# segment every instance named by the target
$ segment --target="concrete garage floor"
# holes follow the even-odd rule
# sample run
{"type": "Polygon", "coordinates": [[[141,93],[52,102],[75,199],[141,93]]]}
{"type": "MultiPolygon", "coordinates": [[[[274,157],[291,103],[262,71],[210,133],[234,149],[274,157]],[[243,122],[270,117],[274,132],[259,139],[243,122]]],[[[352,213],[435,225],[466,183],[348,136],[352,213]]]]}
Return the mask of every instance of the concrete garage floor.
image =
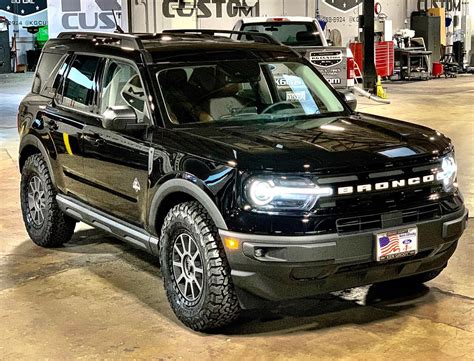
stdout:
{"type": "MultiPolygon", "coordinates": [[[[157,262],[153,257],[127,246],[99,231],[80,226],[73,240],[60,249],[48,250],[37,247],[29,241],[22,223],[18,199],[19,176],[16,163],[17,136],[15,126],[15,112],[22,95],[28,91],[31,76],[16,75],[0,78],[0,359],[63,359],[84,358],[184,360],[342,359],[353,360],[377,359],[394,360],[474,360],[474,229],[471,223],[448,267],[439,278],[418,289],[392,290],[374,286],[360,288],[247,313],[236,324],[212,334],[198,334],[187,329],[178,322],[167,303],[157,262]]],[[[392,105],[379,105],[361,100],[359,110],[405,119],[436,128],[451,137],[455,141],[460,171],[459,180],[468,204],[474,210],[474,161],[472,141],[474,137],[474,78],[469,76],[455,79],[388,85],[392,105]]]]}

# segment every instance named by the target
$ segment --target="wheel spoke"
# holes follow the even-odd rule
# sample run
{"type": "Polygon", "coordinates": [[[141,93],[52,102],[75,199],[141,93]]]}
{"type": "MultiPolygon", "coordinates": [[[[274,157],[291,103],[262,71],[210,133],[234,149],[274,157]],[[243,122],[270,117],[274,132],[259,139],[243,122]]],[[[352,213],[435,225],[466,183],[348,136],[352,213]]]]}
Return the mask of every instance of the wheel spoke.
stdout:
{"type": "Polygon", "coordinates": [[[179,284],[184,277],[185,277],[184,272],[182,272],[176,280],[176,283],[179,284]]]}
{"type": "Polygon", "coordinates": [[[183,252],[183,254],[186,254],[187,253],[186,242],[184,238],[184,234],[180,235],[180,239],[183,252]]]}
{"type": "Polygon", "coordinates": [[[188,282],[190,283],[192,298],[195,299],[195,294],[194,287],[193,283],[194,283],[192,279],[188,282]]]}
{"type": "Polygon", "coordinates": [[[196,246],[196,250],[195,252],[192,256],[192,260],[194,263],[199,256],[200,254],[199,251],[199,250],[196,246]]]}
{"type": "Polygon", "coordinates": [[[179,238],[182,250],[182,253],[183,255],[187,253],[185,242],[185,240],[183,235],[182,233],[179,238]]]}
{"type": "Polygon", "coordinates": [[[34,181],[30,181],[29,185],[30,191],[31,189],[31,194],[34,195],[35,191],[34,181]]]}
{"type": "Polygon", "coordinates": [[[40,211],[42,210],[38,211],[39,217],[39,221],[41,224],[44,220],[44,215],[42,211],[40,211]]]}
{"type": "Polygon", "coordinates": [[[179,248],[177,243],[175,243],[174,248],[174,249],[177,253],[179,255],[180,259],[182,259],[184,254],[179,248]]]}
{"type": "Polygon", "coordinates": [[[188,253],[191,254],[192,240],[192,239],[189,235],[188,237],[188,253]]]}
{"type": "Polygon", "coordinates": [[[186,298],[188,295],[188,286],[189,282],[186,278],[185,281],[184,294],[186,298]]]}
{"type": "Polygon", "coordinates": [[[183,266],[181,262],[173,261],[173,266],[178,267],[182,269],[183,269],[183,266]]]}
{"type": "Polygon", "coordinates": [[[198,267],[195,267],[195,272],[202,274],[203,274],[203,269],[198,267]]]}
{"type": "Polygon", "coordinates": [[[202,288],[202,287],[199,282],[196,278],[195,275],[193,279],[199,291],[200,292],[202,288]]]}

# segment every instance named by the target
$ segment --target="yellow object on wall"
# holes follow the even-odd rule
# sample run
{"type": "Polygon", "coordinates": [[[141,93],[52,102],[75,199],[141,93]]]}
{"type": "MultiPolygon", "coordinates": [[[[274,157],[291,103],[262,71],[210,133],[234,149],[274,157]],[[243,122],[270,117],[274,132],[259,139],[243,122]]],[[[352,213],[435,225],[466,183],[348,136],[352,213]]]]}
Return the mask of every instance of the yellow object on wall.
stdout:
{"type": "Polygon", "coordinates": [[[430,8],[429,10],[428,8],[428,13],[432,16],[439,16],[441,21],[440,20],[441,25],[440,30],[440,41],[441,45],[446,46],[446,22],[445,17],[446,19],[446,13],[445,8],[430,8]]]}

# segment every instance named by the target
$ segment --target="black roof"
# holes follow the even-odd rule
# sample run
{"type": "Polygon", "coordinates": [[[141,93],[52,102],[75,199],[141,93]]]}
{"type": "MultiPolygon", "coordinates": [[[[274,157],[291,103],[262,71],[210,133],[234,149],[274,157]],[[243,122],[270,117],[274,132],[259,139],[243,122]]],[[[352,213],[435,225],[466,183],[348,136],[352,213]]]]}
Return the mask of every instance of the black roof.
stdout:
{"type": "Polygon", "coordinates": [[[124,56],[139,61],[142,55],[147,63],[152,63],[172,60],[176,61],[205,60],[218,60],[221,56],[226,59],[254,57],[263,58],[289,57],[293,58],[298,57],[294,51],[265,34],[255,33],[247,33],[219,30],[196,30],[180,30],[166,31],[162,33],[148,34],[139,33],[133,34],[81,32],[67,32],[59,34],[58,39],[51,39],[45,46],[45,51],[56,52],[79,51],[100,53],[108,55],[124,56]],[[246,40],[237,40],[229,37],[233,34],[245,35],[246,40]]]}

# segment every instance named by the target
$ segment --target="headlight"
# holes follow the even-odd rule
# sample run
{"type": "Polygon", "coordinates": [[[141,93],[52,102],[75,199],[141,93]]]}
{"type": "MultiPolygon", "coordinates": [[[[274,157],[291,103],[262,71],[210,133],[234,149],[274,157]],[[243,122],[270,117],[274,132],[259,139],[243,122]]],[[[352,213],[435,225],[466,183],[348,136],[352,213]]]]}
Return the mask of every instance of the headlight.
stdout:
{"type": "Polygon", "coordinates": [[[457,165],[453,154],[450,154],[442,158],[441,167],[441,171],[437,173],[437,179],[443,182],[443,184],[445,191],[449,191],[454,189],[457,176],[457,165]]]}
{"type": "Polygon", "coordinates": [[[245,197],[252,207],[258,210],[310,210],[316,203],[320,197],[333,195],[332,188],[324,187],[320,187],[307,178],[297,177],[273,176],[255,176],[247,180],[244,187],[245,197]]]}

